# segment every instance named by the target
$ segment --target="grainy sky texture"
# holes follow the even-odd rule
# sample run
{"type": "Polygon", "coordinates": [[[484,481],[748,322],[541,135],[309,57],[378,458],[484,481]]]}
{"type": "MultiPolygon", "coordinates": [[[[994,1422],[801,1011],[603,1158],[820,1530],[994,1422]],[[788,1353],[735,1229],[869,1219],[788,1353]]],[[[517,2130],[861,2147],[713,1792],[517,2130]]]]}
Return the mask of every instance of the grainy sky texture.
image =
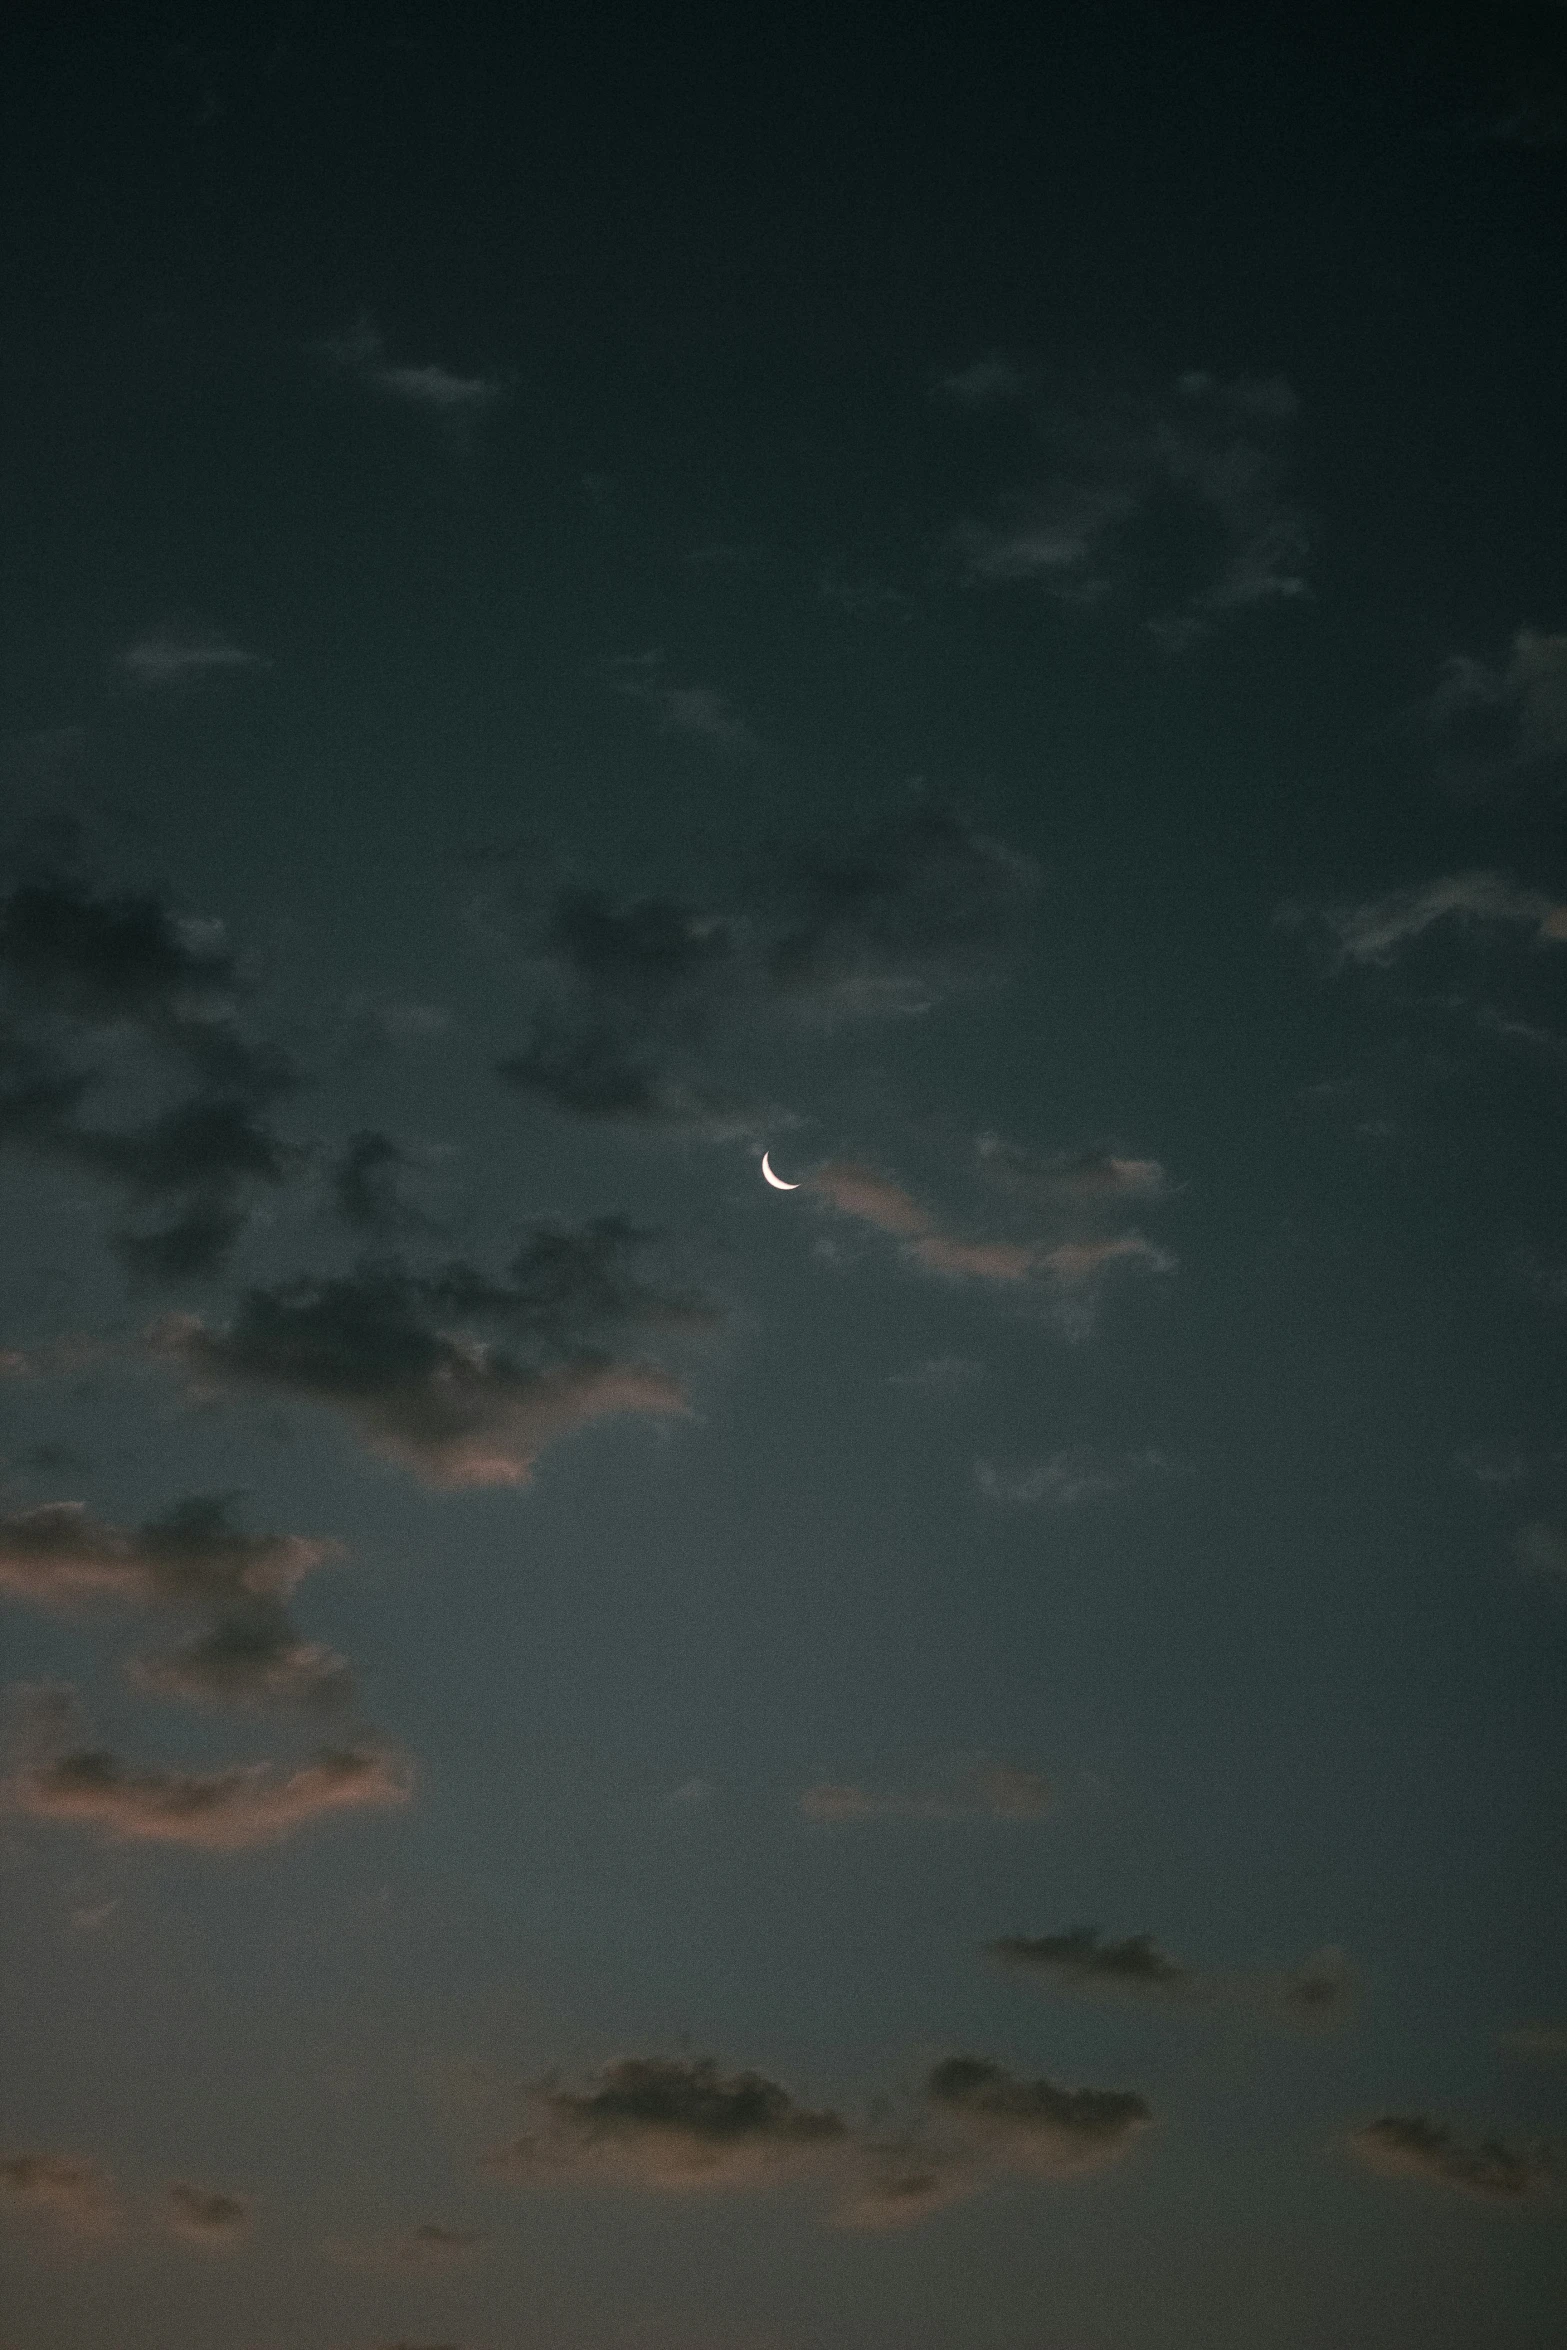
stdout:
{"type": "Polygon", "coordinates": [[[0,748],[0,2350],[1556,2350],[1567,2305],[1567,1202],[1567,409],[1567,12],[1557,5],[690,10],[278,5],[27,10],[5,35],[0,748]]]}

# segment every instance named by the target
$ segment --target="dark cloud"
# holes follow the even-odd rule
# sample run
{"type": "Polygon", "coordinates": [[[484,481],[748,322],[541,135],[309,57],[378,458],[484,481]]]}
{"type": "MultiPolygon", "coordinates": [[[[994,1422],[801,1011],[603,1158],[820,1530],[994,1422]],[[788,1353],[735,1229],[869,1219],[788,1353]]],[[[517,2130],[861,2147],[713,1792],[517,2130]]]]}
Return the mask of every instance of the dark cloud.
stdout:
{"type": "Polygon", "coordinates": [[[330,2257],[344,2266],[376,2274],[438,2273],[468,2261],[481,2251],[487,2239],[479,2232],[426,2221],[402,2232],[374,2238],[329,2239],[324,2248],[330,2257]]]}
{"type": "Polygon", "coordinates": [[[7,2206],[25,2216],[36,2217],[66,2234],[82,2239],[102,2239],[117,2233],[123,2222],[123,2210],[109,2175],[95,2161],[49,2153],[21,2153],[0,2157],[0,2209],[7,2206]]]}
{"type": "Polygon", "coordinates": [[[165,2216],[170,2232],[188,2242],[213,2250],[232,2250],[244,2241],[251,2229],[253,2214],[250,2201],[225,2193],[178,2182],[169,2189],[165,2216]]]}
{"type": "Polygon", "coordinates": [[[676,2060],[632,2057],[610,2064],[587,2092],[548,2087],[535,2094],[539,2130],[483,2157],[483,2167],[493,2173],[526,2181],[564,2172],[594,2172],[614,2181],[651,2187],[728,2186],[812,2166],[847,2142],[847,2127],[838,2113],[801,2106],[781,2087],[753,2071],[724,2076],[712,2059],[676,2060]]]}
{"type": "Polygon", "coordinates": [[[411,1163],[407,1156],[388,1135],[368,1128],[351,1136],[331,1171],[332,1198],[338,1215],[351,1227],[380,1236],[425,1221],[396,1197],[396,1174],[411,1163]]]}
{"type": "Polygon", "coordinates": [[[312,1711],[346,1706],[353,1694],[353,1675],[346,1660],[326,1646],[301,1639],[283,1608],[258,1604],[243,1613],[233,1612],[168,1652],[145,1655],[132,1661],[132,1679],[149,1694],[201,1704],[258,1709],[296,1707],[312,1711]]]}
{"type": "Polygon", "coordinates": [[[807,1789],[799,1799],[799,1810],[811,1822],[824,1825],[853,1824],[877,1820],[952,1821],[978,1819],[1034,1820],[1044,1815],[1052,1802],[1052,1790],[1041,1774],[1014,1764],[996,1761],[975,1766],[944,1791],[874,1791],[857,1784],[824,1782],[807,1789]]]}
{"type": "MultiPolygon", "coordinates": [[[[1171,650],[1181,649],[1239,610],[1306,596],[1307,520],[1285,491],[1289,445],[1299,403],[1282,380],[1237,379],[1229,383],[1193,371],[1156,396],[1141,399],[1119,388],[1037,379],[1028,406],[1042,451],[1038,478],[1005,494],[989,522],[969,521],[956,536],[968,578],[980,584],[1028,583],[1064,602],[1126,611],[1171,650]]],[[[955,404],[977,410],[1025,395],[1027,385],[980,365],[946,380],[955,404]]]]}
{"type": "Polygon", "coordinates": [[[111,1239],[131,1275],[156,1281],[185,1279],[214,1270],[244,1228],[254,1187],[282,1184],[295,1157],[263,1122],[263,1108],[297,1083],[296,1073],[280,1051],[248,1040],[237,1025],[242,978],[220,924],[181,919],[153,894],[96,895],[74,881],[55,876],[21,882],[0,900],[0,980],[11,1010],[0,1028],[0,1146],[82,1170],[124,1193],[139,1211],[169,1205],[174,1212],[150,1229],[122,1228],[111,1239]],[[150,1048],[176,1080],[196,1088],[135,1126],[86,1124],[83,1106],[106,1075],[99,1063],[105,1048],[150,1048]],[[91,1068],[73,1063],[72,1051],[94,1056],[91,1068]]]}
{"type": "Polygon", "coordinates": [[[1314,919],[1333,933],[1337,965],[1388,965],[1412,943],[1439,925],[1452,922],[1464,928],[1486,922],[1531,933],[1537,947],[1567,943],[1567,905],[1542,892],[1525,888],[1494,872],[1470,871],[1401,890],[1360,905],[1312,909],[1289,905],[1276,918],[1283,927],[1299,929],[1314,919]]]}
{"type": "Polygon", "coordinates": [[[739,909],[722,910],[658,896],[618,898],[575,882],[541,893],[529,883],[511,895],[538,997],[526,1042],[496,1065],[507,1082],[578,1116],[684,1129],[717,1138],[762,1134],[776,1114],[754,1099],[752,1070],[769,1023],[807,1018],[832,1022],[907,1016],[998,975],[1038,876],[1031,862],[976,832],[952,811],[923,800],[913,810],[835,845],[795,853],[760,873],[739,909]]]}
{"type": "Polygon", "coordinates": [[[1305,2030],[1334,2029],[1344,2022],[1354,2005],[1356,1979],[1342,1951],[1334,1946],[1320,1950],[1294,1968],[1279,1970],[1196,1970],[1172,1958],[1144,1933],[1117,1942],[1101,1940],[1095,1928],[1078,1926],[1056,1936],[1006,1936],[987,1945],[987,1954],[1008,1971],[1032,1976],[1060,1992],[1131,1996],[1250,2016],[1263,2023],[1305,2030]]]}
{"type": "Polygon", "coordinates": [[[151,894],[96,897],[68,880],[19,883],[0,904],[0,971],[24,997],[41,1006],[96,1025],[134,1024],[160,1036],[186,1037],[194,1025],[221,1019],[233,1010],[237,987],[237,968],[219,924],[182,922],[151,894]]]}
{"type": "Polygon", "coordinates": [[[308,1573],[342,1552],[339,1543],[296,1536],[249,1535],[229,1524],[230,1496],[198,1496],[183,1501],[133,1532],[92,1518],[79,1502],[49,1503],[0,1519],[0,1593],[52,1609],[69,1609],[96,1599],[128,1607],[208,1608],[277,1600],[289,1594],[308,1573]]]}
{"type": "Polygon", "coordinates": [[[134,1769],[105,1751],[77,1751],[28,1766],[12,1776],[3,1793],[9,1806],[20,1814],[58,1824],[80,1826],[120,1842],[177,1844],[214,1852],[233,1852],[279,1843],[316,1818],[335,1811],[403,1805],[411,1793],[407,1776],[385,1752],[350,1748],[322,1750],[313,1760],[284,1775],[265,1763],[204,1772],[162,1768],[134,1769]]]}
{"type": "Polygon", "coordinates": [[[1350,2134],[1347,2145],[1364,2165],[1385,2175],[1420,2178],[1484,2200],[1519,2201],[1551,2185],[1557,2167],[1545,2151],[1515,2152],[1495,2137],[1468,2147],[1455,2140],[1449,2128],[1421,2116],[1387,2116],[1368,2123],[1350,2134]]]}
{"type": "Polygon", "coordinates": [[[535,1237],[514,1260],[511,1282],[494,1285],[461,1264],[418,1278],[394,1259],[337,1279],[300,1279],[249,1291],[227,1330],[208,1330],[195,1317],[173,1317],[162,1326],[156,1342],[207,1386],[243,1388],[322,1404],[344,1416],[370,1450],[444,1487],[523,1484],[546,1446],[603,1417],[630,1413],[670,1416],[687,1408],[679,1381],[653,1363],[619,1358],[597,1341],[606,1322],[691,1329],[711,1320],[687,1299],[663,1293],[627,1274],[623,1260],[642,1238],[613,1223],[535,1237]],[[449,1333],[428,1317],[442,1309],[519,1331],[530,1348],[526,1362],[485,1340],[449,1333]]]}
{"type": "Polygon", "coordinates": [[[1119,1942],[1101,1942],[1096,1928],[1078,1927],[1051,1937],[1004,1937],[988,1945],[990,1954],[1006,1967],[1046,1974],[1070,1987],[1091,1986],[1159,1993],[1183,1990],[1194,1982],[1193,1972],[1161,1952],[1149,1934],[1136,1935],[1119,1942]]]}
{"type": "Polygon", "coordinates": [[[1102,2166],[1120,2157],[1153,2117],[1145,2101],[1134,2093],[1063,2088],[1045,2079],[1029,2081],[1016,2077],[994,2062],[971,2056],[953,2056],[934,2066],[926,2082],[926,2095],[933,2108],[977,2142],[993,2165],[1048,2176],[1062,2176],[1102,2166]]]}

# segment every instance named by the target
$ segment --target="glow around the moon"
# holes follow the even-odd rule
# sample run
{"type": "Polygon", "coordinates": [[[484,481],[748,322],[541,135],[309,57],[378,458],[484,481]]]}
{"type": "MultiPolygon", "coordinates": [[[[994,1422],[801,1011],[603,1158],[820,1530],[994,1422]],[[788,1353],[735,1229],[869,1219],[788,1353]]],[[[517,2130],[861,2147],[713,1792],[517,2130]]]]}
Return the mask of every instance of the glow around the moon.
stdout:
{"type": "Polygon", "coordinates": [[[789,1183],[780,1178],[771,1168],[769,1154],[764,1151],[761,1164],[762,1173],[767,1183],[774,1188],[781,1190],[792,1190],[800,1187],[799,1183],[789,1183]]]}

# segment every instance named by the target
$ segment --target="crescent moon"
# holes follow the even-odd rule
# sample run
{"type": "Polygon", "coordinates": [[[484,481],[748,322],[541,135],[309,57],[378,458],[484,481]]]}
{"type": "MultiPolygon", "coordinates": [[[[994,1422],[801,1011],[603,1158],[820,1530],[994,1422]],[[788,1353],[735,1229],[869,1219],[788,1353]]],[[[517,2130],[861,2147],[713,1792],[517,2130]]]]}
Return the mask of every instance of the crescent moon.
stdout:
{"type": "Polygon", "coordinates": [[[781,1190],[789,1190],[800,1188],[799,1183],[788,1183],[776,1175],[771,1168],[769,1154],[764,1151],[761,1164],[761,1170],[765,1180],[771,1187],[781,1190]]]}

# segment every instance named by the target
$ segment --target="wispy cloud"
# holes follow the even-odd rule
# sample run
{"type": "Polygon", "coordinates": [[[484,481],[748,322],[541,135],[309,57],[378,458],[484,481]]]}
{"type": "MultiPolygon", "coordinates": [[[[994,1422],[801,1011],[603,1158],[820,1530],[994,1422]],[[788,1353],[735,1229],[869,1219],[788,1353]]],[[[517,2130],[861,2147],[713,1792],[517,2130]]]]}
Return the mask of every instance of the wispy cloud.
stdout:
{"type": "Polygon", "coordinates": [[[668,677],[661,652],[618,657],[608,665],[613,691],[653,710],[662,731],[699,740],[715,751],[732,755],[753,754],[765,747],[723,691],[707,685],[675,683],[668,677]]]}
{"type": "Polygon", "coordinates": [[[970,520],[956,533],[957,550],[971,580],[986,585],[1029,583],[1063,602],[1128,610],[1167,648],[1178,651],[1239,610],[1304,597],[1309,532],[1305,516],[1284,490],[1288,445],[1299,403],[1282,381],[1240,378],[1227,383],[1195,370],[1151,398],[1037,377],[1032,385],[1004,362],[984,360],[943,380],[938,389],[952,405],[975,411],[1027,398],[1041,453],[1038,477],[1003,497],[989,521],[970,520]]]}
{"type": "Polygon", "coordinates": [[[1333,933],[1337,965],[1388,965],[1413,942],[1440,924],[1495,924],[1531,932],[1538,947],[1567,944],[1567,905],[1537,890],[1523,888],[1499,873],[1476,870],[1437,879],[1356,906],[1310,909],[1292,905],[1281,909],[1276,919],[1282,926],[1299,929],[1314,919],[1333,933]]]}
{"type": "Polygon", "coordinates": [[[1554,2060],[1567,2057],[1567,2025],[1538,2022],[1513,2027],[1498,2034],[1498,2044],[1506,2053],[1531,2059],[1554,2060]]]}
{"type": "Polygon", "coordinates": [[[1524,627],[1516,633],[1506,663],[1494,666],[1468,656],[1453,656],[1420,714],[1441,779],[1458,797],[1477,798],[1528,783],[1556,782],[1567,758],[1567,636],[1524,627]]]}
{"type": "Polygon", "coordinates": [[[1031,379],[1005,359],[992,355],[977,360],[962,369],[939,375],[932,385],[932,396],[966,408],[979,409],[1013,404],[1026,397],[1031,387],[1031,379]]]}
{"type": "Polygon", "coordinates": [[[1036,1771],[1002,1761],[975,1765],[950,1786],[933,1790],[873,1790],[857,1783],[822,1782],[806,1790],[799,1799],[799,1811],[815,1825],[840,1825],[892,1820],[923,1821],[955,1821],[980,1819],[1033,1820],[1045,1815],[1053,1799],[1049,1783],[1036,1771]]]}
{"type": "Polygon", "coordinates": [[[1185,1465],[1155,1447],[1117,1455],[1085,1446],[1060,1450],[1037,1462],[1007,1465],[980,1458],[974,1465],[975,1482],[987,1500],[1024,1507],[1041,1503],[1060,1508],[1073,1508],[1123,1492],[1145,1477],[1185,1474],[1185,1465]]]}
{"type": "Polygon", "coordinates": [[[272,667],[268,657],[241,647],[215,634],[200,631],[166,630],[142,634],[125,645],[116,656],[118,669],[137,687],[150,692],[184,689],[263,671],[272,667]]]}
{"type": "Polygon", "coordinates": [[[1545,2149],[1513,2150],[1497,2137],[1488,2137],[1471,2146],[1456,2140],[1449,2127],[1422,2116],[1386,2116],[1373,2121],[1349,2134],[1348,2149],[1363,2165],[1386,2176],[1420,2179],[1485,2201],[1516,2202],[1539,2193],[1552,2184],[1558,2167],[1545,2149]]]}
{"type": "Polygon", "coordinates": [[[1517,1554],[1520,1565],[1526,1573],[1567,1589],[1567,1531],[1542,1520],[1531,1522],[1521,1529],[1517,1539],[1517,1554]]]}
{"type": "Polygon", "coordinates": [[[450,422],[470,421],[495,407],[505,394],[500,378],[486,374],[463,376],[438,363],[412,364],[390,360],[382,335],[369,318],[363,316],[345,333],[321,343],[320,352],[330,365],[377,395],[450,422]]]}
{"type": "MultiPolygon", "coordinates": [[[[1070,1238],[987,1239],[964,1236],[942,1229],[933,1215],[900,1184],[873,1167],[857,1162],[830,1162],[804,1177],[806,1189],[841,1215],[866,1224],[902,1243],[905,1260],[925,1272],[958,1280],[976,1280],[1012,1287],[1031,1283],[1047,1296],[1059,1322],[1074,1337],[1092,1329],[1103,1279],[1112,1268],[1135,1266],[1150,1273],[1167,1274],[1176,1270],[1176,1258],[1135,1231],[1110,1234],[1091,1229],[1103,1204],[1123,1196],[1129,1187],[1058,1192],[1055,1201],[1055,1226],[1077,1224],[1082,1236],[1070,1238]]],[[[1150,1169],[1154,1162],[1111,1162],[1150,1169]]],[[[1037,1231],[1040,1220],[1037,1210],[1029,1216],[1037,1231]]]]}

